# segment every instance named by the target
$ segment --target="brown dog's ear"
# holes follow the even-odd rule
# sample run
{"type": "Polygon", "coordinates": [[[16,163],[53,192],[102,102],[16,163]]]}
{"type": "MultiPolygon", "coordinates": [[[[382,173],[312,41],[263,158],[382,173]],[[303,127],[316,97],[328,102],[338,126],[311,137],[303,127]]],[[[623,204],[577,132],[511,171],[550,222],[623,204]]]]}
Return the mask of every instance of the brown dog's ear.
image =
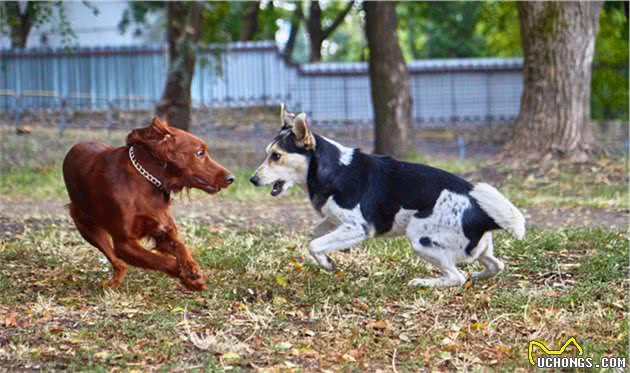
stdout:
{"type": "Polygon", "coordinates": [[[170,138],[173,133],[168,124],[164,119],[158,117],[154,117],[149,126],[134,130],[128,135],[126,141],[127,145],[132,145],[135,143],[143,143],[149,145],[149,143],[156,143],[170,138]]]}
{"type": "Polygon", "coordinates": [[[165,120],[158,117],[154,117],[149,126],[142,128],[133,130],[126,138],[126,144],[129,146],[140,144],[146,147],[151,152],[154,157],[163,162],[174,163],[173,154],[174,139],[172,131],[165,120]]]}
{"type": "Polygon", "coordinates": [[[151,128],[158,134],[164,136],[168,136],[173,134],[167,122],[162,118],[155,116],[157,117],[153,117],[151,124],[151,128]]]}
{"type": "Polygon", "coordinates": [[[296,145],[301,146],[308,150],[313,149],[315,145],[314,137],[308,126],[306,114],[304,113],[299,113],[293,121],[292,131],[295,137],[296,141],[296,145]]]}

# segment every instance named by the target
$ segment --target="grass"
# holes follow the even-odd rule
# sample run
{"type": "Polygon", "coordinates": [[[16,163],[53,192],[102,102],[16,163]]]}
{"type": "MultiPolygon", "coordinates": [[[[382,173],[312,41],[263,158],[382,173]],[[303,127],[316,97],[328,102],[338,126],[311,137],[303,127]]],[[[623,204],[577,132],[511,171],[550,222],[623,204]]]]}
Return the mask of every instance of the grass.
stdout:
{"type": "Polygon", "coordinates": [[[628,209],[629,196],[628,191],[628,166],[626,159],[612,158],[601,158],[589,163],[581,165],[552,162],[536,168],[522,170],[506,169],[499,168],[505,175],[500,188],[519,206],[572,207],[582,207],[628,209]]]}
{"type": "MultiPolygon", "coordinates": [[[[425,163],[461,175],[474,182],[485,181],[497,187],[519,207],[552,208],[563,207],[628,209],[628,165],[625,158],[601,158],[589,163],[580,165],[552,162],[536,167],[511,167],[486,161],[437,158],[413,152],[408,157],[409,161],[425,163]]],[[[93,139],[116,145],[124,143],[125,132],[121,131],[85,130],[68,129],[61,138],[54,129],[35,128],[30,136],[16,136],[11,129],[1,128],[0,133],[0,193],[6,196],[42,200],[67,198],[60,170],[60,163],[68,149],[77,142],[93,139]]],[[[235,161],[231,169],[237,176],[236,184],[218,194],[220,198],[253,201],[269,199],[269,188],[254,188],[247,182],[253,170],[252,154],[235,154],[236,144],[229,145],[229,149],[217,148],[217,144],[212,144],[213,158],[230,166],[231,161],[235,161]]],[[[294,188],[293,195],[301,195],[300,191],[294,188]]],[[[195,191],[192,196],[203,194],[195,191]]]]}
{"type": "MultiPolygon", "coordinates": [[[[480,169],[484,167],[484,163],[463,162],[414,156],[413,161],[423,162],[462,175],[473,181],[489,181],[496,186],[519,207],[540,207],[599,208],[628,209],[628,188],[625,161],[612,159],[600,160],[586,166],[554,164],[534,170],[517,170],[498,167],[496,172],[500,174],[502,180],[495,183],[486,179],[480,169]]],[[[46,199],[67,199],[60,164],[56,164],[31,168],[19,168],[9,170],[0,175],[0,194],[17,198],[46,199]]],[[[220,193],[219,198],[249,201],[269,199],[269,188],[253,188],[248,180],[255,169],[250,168],[232,169],[237,178],[235,184],[220,193]]],[[[298,196],[303,193],[296,187],[291,190],[291,195],[298,196]]],[[[202,196],[203,192],[193,191],[191,196],[202,196]]]]}
{"type": "Polygon", "coordinates": [[[341,271],[331,275],[310,264],[302,235],[287,236],[271,226],[254,230],[224,230],[187,222],[179,225],[185,241],[193,250],[208,279],[208,290],[200,293],[184,293],[177,282],[161,274],[132,269],[122,287],[117,291],[101,289],[100,282],[107,280],[111,270],[100,253],[85,243],[73,229],[56,225],[40,231],[28,231],[16,239],[0,241],[0,309],[5,325],[0,341],[0,368],[11,370],[33,367],[82,371],[150,369],[170,370],[196,368],[209,371],[262,368],[273,370],[391,370],[393,359],[398,371],[476,369],[508,371],[527,368],[527,348],[529,339],[543,340],[553,346],[573,335],[581,342],[587,356],[628,356],[627,299],[628,241],[624,233],[599,229],[531,230],[525,241],[516,241],[504,234],[497,235],[496,252],[507,264],[506,271],[491,281],[466,284],[463,288],[438,290],[408,288],[406,284],[412,277],[437,275],[431,267],[414,256],[404,239],[373,239],[348,254],[334,254],[341,271]],[[194,344],[186,329],[198,337],[194,344]]]}

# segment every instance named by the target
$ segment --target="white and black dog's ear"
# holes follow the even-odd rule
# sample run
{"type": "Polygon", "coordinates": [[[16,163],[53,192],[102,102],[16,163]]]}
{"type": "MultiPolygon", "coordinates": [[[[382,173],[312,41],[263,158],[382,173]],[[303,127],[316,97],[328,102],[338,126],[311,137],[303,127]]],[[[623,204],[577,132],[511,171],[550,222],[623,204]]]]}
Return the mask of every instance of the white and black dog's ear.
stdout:
{"type": "Polygon", "coordinates": [[[287,111],[285,107],[284,103],[281,103],[280,119],[281,121],[282,129],[284,129],[291,128],[293,124],[293,119],[295,118],[295,114],[287,111]]]}
{"type": "Polygon", "coordinates": [[[314,137],[308,126],[306,114],[305,113],[301,113],[296,116],[294,120],[291,128],[296,140],[296,145],[303,147],[308,150],[315,148],[315,142],[314,137]]]}

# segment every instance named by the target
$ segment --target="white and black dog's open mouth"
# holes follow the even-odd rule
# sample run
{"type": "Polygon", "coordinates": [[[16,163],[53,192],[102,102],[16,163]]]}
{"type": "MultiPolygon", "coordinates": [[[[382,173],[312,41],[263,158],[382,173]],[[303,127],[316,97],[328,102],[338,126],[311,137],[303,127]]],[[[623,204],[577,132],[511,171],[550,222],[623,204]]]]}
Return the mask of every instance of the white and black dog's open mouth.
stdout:
{"type": "Polygon", "coordinates": [[[274,197],[279,195],[283,190],[283,189],[285,182],[284,180],[279,180],[274,182],[272,187],[271,194],[274,197]]]}

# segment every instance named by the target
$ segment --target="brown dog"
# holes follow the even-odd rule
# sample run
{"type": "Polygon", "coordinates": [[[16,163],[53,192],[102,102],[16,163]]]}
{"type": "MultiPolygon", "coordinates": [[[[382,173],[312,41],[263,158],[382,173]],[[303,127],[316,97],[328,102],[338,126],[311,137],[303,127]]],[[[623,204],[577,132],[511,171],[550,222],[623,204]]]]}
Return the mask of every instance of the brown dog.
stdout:
{"type": "Polygon", "coordinates": [[[154,118],[150,126],[134,130],[127,136],[125,147],[113,148],[99,142],[88,142],[77,144],[70,149],[63,162],[63,175],[71,202],[69,206],[70,214],[83,238],[104,253],[113,267],[113,278],[105,285],[115,288],[120,286],[130,265],[152,270],[157,270],[179,279],[186,288],[193,290],[205,289],[205,281],[199,268],[186,247],[178,238],[177,229],[168,209],[172,193],[187,188],[197,188],[213,194],[230,185],[235,180],[231,173],[208,156],[207,146],[201,139],[184,131],[171,127],[162,119],[154,118]],[[144,249],[138,241],[147,238],[155,241],[155,252],[144,249]]]}

